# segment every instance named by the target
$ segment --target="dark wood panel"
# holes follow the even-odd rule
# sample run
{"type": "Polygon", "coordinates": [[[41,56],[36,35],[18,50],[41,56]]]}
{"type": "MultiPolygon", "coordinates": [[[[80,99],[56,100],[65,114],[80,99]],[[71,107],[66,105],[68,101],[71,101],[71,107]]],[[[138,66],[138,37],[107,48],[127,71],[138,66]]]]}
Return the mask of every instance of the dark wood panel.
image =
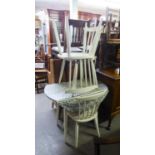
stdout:
{"type": "Polygon", "coordinates": [[[111,68],[109,69],[105,69],[101,71],[99,70],[97,70],[97,76],[99,81],[102,82],[108,86],[109,90],[109,94],[107,96],[106,101],[105,99],[99,108],[99,121],[100,123],[108,119],[109,121],[108,127],[110,128],[111,122],[112,117],[118,113],[119,113],[120,109],[120,75],[115,71],[116,70],[111,68]]]}
{"type": "Polygon", "coordinates": [[[120,67],[120,44],[119,40],[107,40],[107,38],[106,34],[101,34],[101,36],[100,41],[98,54],[97,65],[100,69],[101,71],[104,68],[115,68],[120,67]]]}

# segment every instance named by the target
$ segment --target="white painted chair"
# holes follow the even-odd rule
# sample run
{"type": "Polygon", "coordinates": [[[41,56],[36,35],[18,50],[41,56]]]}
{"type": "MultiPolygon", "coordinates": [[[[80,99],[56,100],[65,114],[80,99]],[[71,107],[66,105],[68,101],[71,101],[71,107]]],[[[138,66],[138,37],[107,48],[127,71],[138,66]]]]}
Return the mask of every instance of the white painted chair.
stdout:
{"type": "Polygon", "coordinates": [[[84,123],[93,120],[95,121],[96,130],[99,138],[100,136],[98,121],[98,109],[100,104],[104,99],[108,93],[108,89],[107,88],[105,89],[97,88],[97,89],[79,96],[74,97],[64,100],[60,101],[61,106],[65,107],[64,108],[64,132],[65,142],[66,142],[68,126],[68,117],[75,121],[75,145],[76,149],[78,146],[79,128],[79,124],[82,123],[84,123]]]}
{"type": "Polygon", "coordinates": [[[61,82],[64,71],[66,61],[69,61],[69,88],[65,91],[67,92],[78,93],[82,93],[90,91],[96,88],[98,88],[98,84],[97,79],[95,68],[95,59],[96,59],[95,55],[97,47],[100,37],[102,26],[102,21],[99,22],[98,26],[94,27],[90,27],[90,29],[85,23],[84,34],[83,43],[83,47],[82,52],[72,52],[71,49],[71,39],[68,20],[67,18],[65,21],[65,31],[66,37],[67,51],[65,54],[62,50],[58,33],[56,23],[53,19],[52,22],[53,28],[59,52],[58,57],[63,60],[62,61],[61,69],[59,79],[59,83],[61,82]],[[80,83],[78,86],[77,82],[78,78],[78,74],[80,78],[80,83]],[[72,72],[73,66],[74,63],[74,69],[72,72]]]}
{"type": "Polygon", "coordinates": [[[100,104],[106,96],[108,92],[108,89],[104,91],[98,87],[98,83],[95,68],[95,63],[96,57],[95,55],[98,44],[100,37],[102,26],[102,21],[99,22],[98,26],[94,27],[88,27],[86,23],[84,30],[83,47],[82,52],[72,52],[71,47],[71,40],[68,20],[65,21],[65,29],[67,49],[67,51],[65,54],[62,50],[58,33],[56,23],[53,19],[52,23],[57,44],[59,51],[58,58],[62,59],[62,63],[61,68],[59,80],[59,85],[61,84],[62,76],[64,72],[64,69],[66,61],[70,62],[69,63],[69,79],[68,84],[69,84],[68,88],[65,89],[65,94],[71,94],[73,95],[69,98],[65,99],[59,101],[59,104],[64,107],[64,131],[65,139],[66,141],[67,127],[67,118],[69,117],[75,121],[76,122],[75,147],[78,147],[79,123],[89,122],[87,121],[95,120],[96,129],[97,129],[98,136],[100,136],[98,124],[98,114],[97,112],[100,104]],[[72,73],[73,66],[74,68],[73,72],[72,73]],[[78,72],[79,74],[79,80],[78,77],[78,72]]]}

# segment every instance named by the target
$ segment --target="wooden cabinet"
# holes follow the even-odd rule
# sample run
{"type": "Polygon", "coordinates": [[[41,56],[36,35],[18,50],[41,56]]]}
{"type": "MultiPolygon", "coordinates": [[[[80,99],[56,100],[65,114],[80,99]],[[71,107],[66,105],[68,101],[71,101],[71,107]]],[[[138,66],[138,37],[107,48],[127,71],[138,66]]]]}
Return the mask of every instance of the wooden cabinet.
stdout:
{"type": "Polygon", "coordinates": [[[62,35],[62,40],[64,40],[64,28],[65,16],[69,15],[68,14],[68,11],[62,10],[56,10],[48,9],[48,15],[50,20],[49,23],[50,37],[50,43],[56,43],[54,36],[53,38],[54,34],[53,36],[53,31],[52,26],[51,19],[54,19],[57,23],[58,29],[58,33],[62,35]]]}
{"type": "Polygon", "coordinates": [[[118,39],[107,37],[107,34],[103,33],[101,36],[99,47],[99,50],[97,54],[97,67],[100,69],[97,69],[97,74],[98,80],[102,82],[107,85],[109,89],[109,93],[106,98],[101,104],[99,108],[99,121],[100,123],[104,121],[105,120],[109,120],[108,126],[107,128],[109,129],[111,124],[111,120],[120,110],[120,66],[120,41],[119,37],[118,39]]]}
{"type": "Polygon", "coordinates": [[[99,19],[101,15],[100,14],[96,14],[92,13],[79,11],[78,13],[79,19],[84,20],[90,20],[95,19],[99,20],[99,19]]]}
{"type": "Polygon", "coordinates": [[[105,119],[107,118],[109,121],[108,128],[110,128],[111,122],[111,118],[118,113],[119,113],[120,109],[120,76],[117,71],[117,70],[112,68],[108,68],[108,69],[101,70],[97,70],[97,74],[98,80],[102,82],[107,85],[109,89],[109,93],[105,101],[102,101],[105,103],[102,103],[99,109],[99,122],[101,122],[105,119]]]}
{"type": "Polygon", "coordinates": [[[107,40],[107,38],[106,34],[102,33],[104,34],[101,34],[100,42],[99,44],[99,48],[97,54],[97,67],[101,69],[100,70],[108,68],[115,68],[120,67],[120,41],[119,39],[115,39],[107,40]]]}
{"type": "Polygon", "coordinates": [[[120,39],[120,11],[119,9],[117,10],[109,8],[107,8],[106,11],[106,19],[107,33],[106,31],[107,36],[107,40],[114,39],[120,39]]]}

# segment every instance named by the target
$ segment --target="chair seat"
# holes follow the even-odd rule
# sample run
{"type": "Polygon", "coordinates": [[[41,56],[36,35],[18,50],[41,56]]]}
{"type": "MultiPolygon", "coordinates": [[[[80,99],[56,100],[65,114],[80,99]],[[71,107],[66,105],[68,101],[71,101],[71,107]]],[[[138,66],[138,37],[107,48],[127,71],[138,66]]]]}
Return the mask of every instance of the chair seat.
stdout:
{"type": "MultiPolygon", "coordinates": [[[[82,48],[81,50],[82,47],[71,47],[71,51],[74,52],[82,52],[82,48]]],[[[53,46],[55,47],[52,47],[52,51],[57,51],[55,52],[59,53],[59,49],[57,46],[53,46]]],[[[62,45],[60,48],[61,49],[61,53],[65,52],[64,51],[64,47],[62,45]]]]}
{"type": "MultiPolygon", "coordinates": [[[[99,87],[97,86],[99,85],[92,85],[94,86],[90,85],[89,86],[85,87],[87,86],[83,87],[77,86],[77,88],[73,88],[69,89],[69,88],[66,89],[66,93],[77,93],[75,94],[79,93],[80,94],[88,92],[93,90],[99,87]]],[[[84,86],[84,85],[83,84],[83,86],[84,86]]]]}
{"type": "Polygon", "coordinates": [[[60,59],[71,60],[75,60],[88,59],[93,59],[94,57],[94,59],[96,58],[92,55],[85,53],[71,53],[69,57],[68,54],[69,53],[61,53],[63,54],[58,54],[58,56],[60,59]]]}
{"type": "Polygon", "coordinates": [[[79,116],[78,112],[67,112],[67,115],[75,121],[80,123],[85,122],[91,121],[92,120],[96,117],[97,113],[93,115],[90,114],[89,116],[85,117],[85,119],[83,119],[83,114],[82,114],[79,116]]]}

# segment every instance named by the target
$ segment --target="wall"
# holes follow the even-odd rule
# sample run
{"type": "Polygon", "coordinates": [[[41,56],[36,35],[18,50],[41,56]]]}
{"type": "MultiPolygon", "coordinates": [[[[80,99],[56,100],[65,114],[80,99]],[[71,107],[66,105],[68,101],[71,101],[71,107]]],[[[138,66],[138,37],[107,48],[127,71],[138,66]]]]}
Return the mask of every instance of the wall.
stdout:
{"type": "MultiPolygon", "coordinates": [[[[120,3],[119,1],[121,0],[78,0],[78,11],[88,12],[96,14],[105,14],[106,7],[109,7],[115,9],[119,9],[120,7],[120,3]]],[[[64,10],[69,10],[69,0],[36,0],[35,3],[36,10],[37,9],[45,9],[49,8],[47,9],[64,10]]]]}

